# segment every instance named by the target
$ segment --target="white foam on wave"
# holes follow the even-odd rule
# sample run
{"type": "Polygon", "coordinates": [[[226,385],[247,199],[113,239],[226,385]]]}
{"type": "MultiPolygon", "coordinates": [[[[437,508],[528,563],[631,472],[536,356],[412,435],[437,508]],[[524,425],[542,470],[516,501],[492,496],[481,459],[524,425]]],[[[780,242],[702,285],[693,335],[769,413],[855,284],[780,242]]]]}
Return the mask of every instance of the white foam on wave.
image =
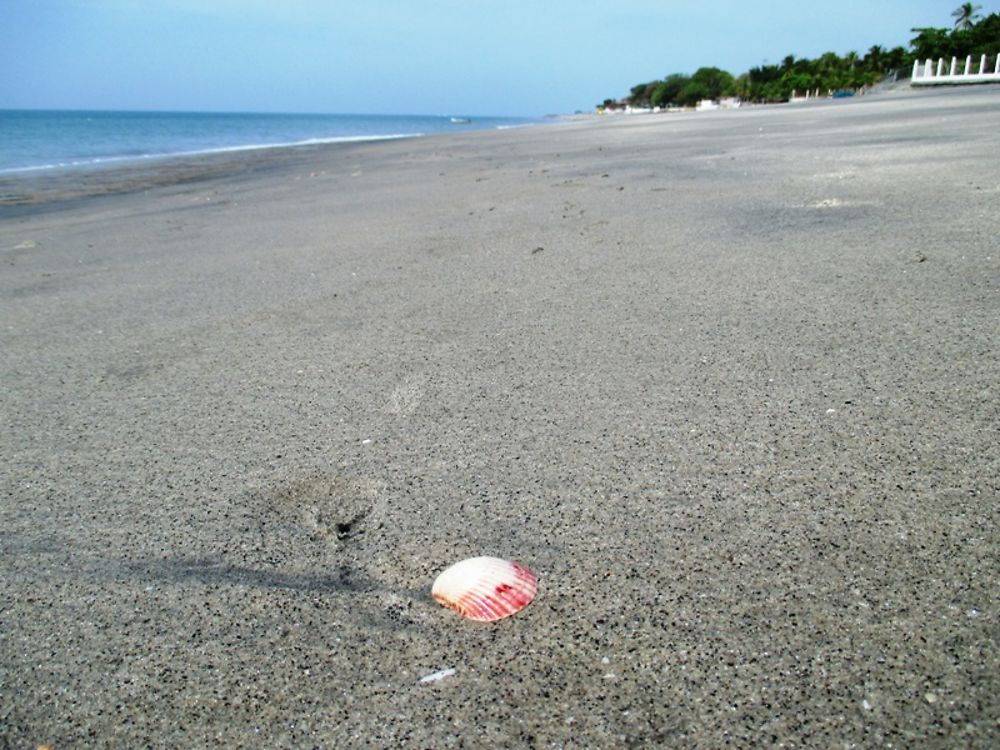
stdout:
{"type": "Polygon", "coordinates": [[[340,136],[325,138],[313,138],[290,142],[247,144],[174,152],[118,156],[98,157],[36,165],[0,169],[0,174],[13,174],[91,166],[102,166],[114,163],[173,158],[235,152],[270,149],[289,148],[316,145],[388,140],[423,137],[424,132],[410,133],[347,136],[340,136]]]}

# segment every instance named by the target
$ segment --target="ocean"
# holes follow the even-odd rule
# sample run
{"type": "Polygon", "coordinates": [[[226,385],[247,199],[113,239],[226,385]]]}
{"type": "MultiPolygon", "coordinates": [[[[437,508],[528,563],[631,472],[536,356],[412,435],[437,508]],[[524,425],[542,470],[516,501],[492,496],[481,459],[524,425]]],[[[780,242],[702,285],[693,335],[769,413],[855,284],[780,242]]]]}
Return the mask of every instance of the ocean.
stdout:
{"type": "Polygon", "coordinates": [[[409,137],[471,129],[507,128],[534,124],[541,121],[523,118],[375,115],[77,111],[0,110],[0,173],[15,173],[64,168],[93,166],[172,156],[310,144],[409,137]]]}

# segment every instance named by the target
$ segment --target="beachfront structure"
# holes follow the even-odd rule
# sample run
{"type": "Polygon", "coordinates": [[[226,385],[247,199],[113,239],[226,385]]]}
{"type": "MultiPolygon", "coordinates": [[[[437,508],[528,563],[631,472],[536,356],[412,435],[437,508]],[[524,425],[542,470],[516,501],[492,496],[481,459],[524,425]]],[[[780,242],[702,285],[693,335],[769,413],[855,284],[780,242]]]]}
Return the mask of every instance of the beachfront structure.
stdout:
{"type": "Polygon", "coordinates": [[[938,59],[936,63],[930,59],[923,62],[915,60],[911,81],[911,85],[929,85],[962,84],[1000,82],[1000,53],[996,56],[995,60],[989,59],[984,53],[978,62],[978,66],[974,68],[972,55],[967,56],[960,72],[957,57],[951,57],[950,65],[946,71],[944,58],[938,59]]]}
{"type": "Polygon", "coordinates": [[[698,111],[709,111],[721,109],[736,109],[741,107],[743,101],[738,97],[725,97],[718,100],[703,99],[698,102],[695,108],[698,111]]]}
{"type": "Polygon", "coordinates": [[[820,98],[820,89],[816,88],[815,90],[806,90],[803,94],[799,94],[797,90],[793,88],[789,101],[791,103],[807,102],[811,99],[816,99],[820,98]]]}

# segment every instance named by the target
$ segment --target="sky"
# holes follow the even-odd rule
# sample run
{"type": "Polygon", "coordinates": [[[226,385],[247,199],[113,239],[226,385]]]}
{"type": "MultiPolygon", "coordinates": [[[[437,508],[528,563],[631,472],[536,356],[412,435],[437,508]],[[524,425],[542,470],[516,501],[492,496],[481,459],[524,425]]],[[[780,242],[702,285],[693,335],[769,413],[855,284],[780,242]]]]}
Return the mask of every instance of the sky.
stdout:
{"type": "MultiPolygon", "coordinates": [[[[600,100],[624,96],[634,84],[714,65],[738,74],[764,62],[777,63],[788,54],[812,58],[826,51],[862,53],[876,43],[887,48],[909,43],[911,26],[950,26],[957,0],[871,0],[867,2],[790,0],[690,2],[651,0],[0,0],[0,108],[502,115],[529,116],[591,110],[600,100]]],[[[1000,11],[1000,0],[980,2],[984,14],[1000,11]]]]}

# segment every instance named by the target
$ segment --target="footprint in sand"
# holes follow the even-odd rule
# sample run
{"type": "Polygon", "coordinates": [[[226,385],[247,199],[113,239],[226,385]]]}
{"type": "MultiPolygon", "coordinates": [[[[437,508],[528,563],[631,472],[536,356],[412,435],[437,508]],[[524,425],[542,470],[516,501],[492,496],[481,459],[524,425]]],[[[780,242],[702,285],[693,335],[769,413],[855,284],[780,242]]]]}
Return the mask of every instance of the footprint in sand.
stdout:
{"type": "Polygon", "coordinates": [[[360,538],[372,522],[373,515],[378,515],[380,487],[374,480],[358,477],[314,476],[290,484],[275,493],[272,506],[280,516],[286,516],[313,538],[335,544],[341,544],[360,538]]]}

